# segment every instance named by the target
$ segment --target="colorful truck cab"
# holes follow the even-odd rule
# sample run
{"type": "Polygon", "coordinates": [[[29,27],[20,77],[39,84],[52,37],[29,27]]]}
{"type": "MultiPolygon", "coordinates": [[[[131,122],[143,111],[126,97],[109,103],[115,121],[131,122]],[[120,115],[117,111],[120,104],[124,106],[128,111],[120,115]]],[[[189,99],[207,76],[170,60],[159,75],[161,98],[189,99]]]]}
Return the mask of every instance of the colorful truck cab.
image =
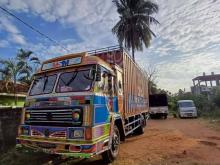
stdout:
{"type": "Polygon", "coordinates": [[[148,81],[144,74],[123,48],[115,47],[103,49],[83,53],[73,54],[58,57],[43,62],[41,69],[37,72],[28,93],[22,115],[22,119],[17,139],[17,146],[23,146],[53,154],[59,154],[65,156],[88,158],[101,153],[105,162],[111,162],[117,157],[120,141],[124,141],[127,135],[133,133],[142,134],[148,118],[148,112],[149,108],[148,101],[148,81]]]}

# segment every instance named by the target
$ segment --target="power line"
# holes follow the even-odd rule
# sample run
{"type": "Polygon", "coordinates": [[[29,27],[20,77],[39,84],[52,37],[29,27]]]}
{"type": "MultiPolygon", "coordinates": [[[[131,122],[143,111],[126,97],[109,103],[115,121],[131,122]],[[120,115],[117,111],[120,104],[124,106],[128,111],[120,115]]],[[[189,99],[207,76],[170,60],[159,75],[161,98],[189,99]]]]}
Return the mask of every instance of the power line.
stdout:
{"type": "Polygon", "coordinates": [[[13,17],[22,23],[29,28],[42,36],[46,38],[50,41],[54,43],[64,49],[65,51],[70,52],[71,52],[71,51],[62,45],[57,41],[51,38],[47,35],[41,32],[37,29],[28,23],[24,21],[20,18],[13,14],[13,13],[6,9],[1,6],[0,5],[0,10],[1,8],[4,12],[13,17]]]}

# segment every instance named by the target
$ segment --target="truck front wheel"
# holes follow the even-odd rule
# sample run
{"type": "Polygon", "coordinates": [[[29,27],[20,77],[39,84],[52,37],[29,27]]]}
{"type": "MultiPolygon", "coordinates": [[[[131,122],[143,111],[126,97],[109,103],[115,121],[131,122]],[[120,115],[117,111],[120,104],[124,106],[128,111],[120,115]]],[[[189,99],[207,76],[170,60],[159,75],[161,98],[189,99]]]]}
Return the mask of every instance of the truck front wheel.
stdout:
{"type": "Polygon", "coordinates": [[[110,149],[102,153],[102,157],[104,162],[109,163],[113,162],[116,158],[119,152],[120,138],[120,134],[118,129],[117,126],[114,126],[113,134],[112,136],[110,149]]]}

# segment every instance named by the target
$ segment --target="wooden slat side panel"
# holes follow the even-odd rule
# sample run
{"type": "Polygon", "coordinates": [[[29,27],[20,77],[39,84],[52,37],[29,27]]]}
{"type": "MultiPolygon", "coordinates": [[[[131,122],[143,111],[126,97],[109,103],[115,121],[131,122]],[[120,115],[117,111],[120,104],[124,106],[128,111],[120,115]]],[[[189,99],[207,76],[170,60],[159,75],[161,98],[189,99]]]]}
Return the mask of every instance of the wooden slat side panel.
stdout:
{"type": "Polygon", "coordinates": [[[124,111],[123,116],[125,117],[126,112],[128,108],[128,103],[127,105],[128,101],[128,97],[127,99],[128,93],[127,94],[128,90],[128,75],[127,77],[128,73],[127,58],[127,57],[123,52],[123,75],[124,89],[124,111]]]}
{"type": "Polygon", "coordinates": [[[127,55],[126,58],[127,73],[126,76],[127,80],[126,84],[127,83],[126,95],[127,101],[126,99],[127,109],[125,109],[125,115],[129,113],[130,109],[129,102],[129,83],[130,85],[129,81],[130,67],[127,55]]]}
{"type": "Polygon", "coordinates": [[[137,67],[127,55],[123,55],[124,58],[123,63],[123,69],[124,89],[124,117],[128,117],[139,113],[142,112],[146,112],[149,110],[148,103],[148,88],[147,84],[148,81],[141,70],[137,67]]]}

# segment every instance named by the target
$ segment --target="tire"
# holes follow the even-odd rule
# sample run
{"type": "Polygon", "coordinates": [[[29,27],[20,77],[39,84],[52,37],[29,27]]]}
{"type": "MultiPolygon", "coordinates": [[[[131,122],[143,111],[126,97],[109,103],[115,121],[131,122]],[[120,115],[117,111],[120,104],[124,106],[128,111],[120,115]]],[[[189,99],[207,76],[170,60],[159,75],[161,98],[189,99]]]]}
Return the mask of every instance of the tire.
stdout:
{"type": "Polygon", "coordinates": [[[137,136],[138,135],[144,134],[144,126],[142,124],[141,126],[137,128],[134,132],[137,136]]]}
{"type": "Polygon", "coordinates": [[[143,116],[141,116],[142,119],[141,124],[135,131],[134,129],[134,134],[137,135],[138,135],[144,134],[144,127],[146,126],[146,122],[143,116]]]}
{"type": "Polygon", "coordinates": [[[105,163],[112,163],[117,157],[119,152],[120,138],[120,134],[119,130],[117,126],[114,126],[114,130],[111,141],[111,148],[108,150],[102,153],[102,158],[105,163]]]}
{"type": "Polygon", "coordinates": [[[164,113],[164,117],[162,118],[167,119],[167,116],[169,115],[165,114],[164,113]]]}
{"type": "Polygon", "coordinates": [[[150,118],[153,119],[156,117],[152,114],[150,114],[150,118]]]}

